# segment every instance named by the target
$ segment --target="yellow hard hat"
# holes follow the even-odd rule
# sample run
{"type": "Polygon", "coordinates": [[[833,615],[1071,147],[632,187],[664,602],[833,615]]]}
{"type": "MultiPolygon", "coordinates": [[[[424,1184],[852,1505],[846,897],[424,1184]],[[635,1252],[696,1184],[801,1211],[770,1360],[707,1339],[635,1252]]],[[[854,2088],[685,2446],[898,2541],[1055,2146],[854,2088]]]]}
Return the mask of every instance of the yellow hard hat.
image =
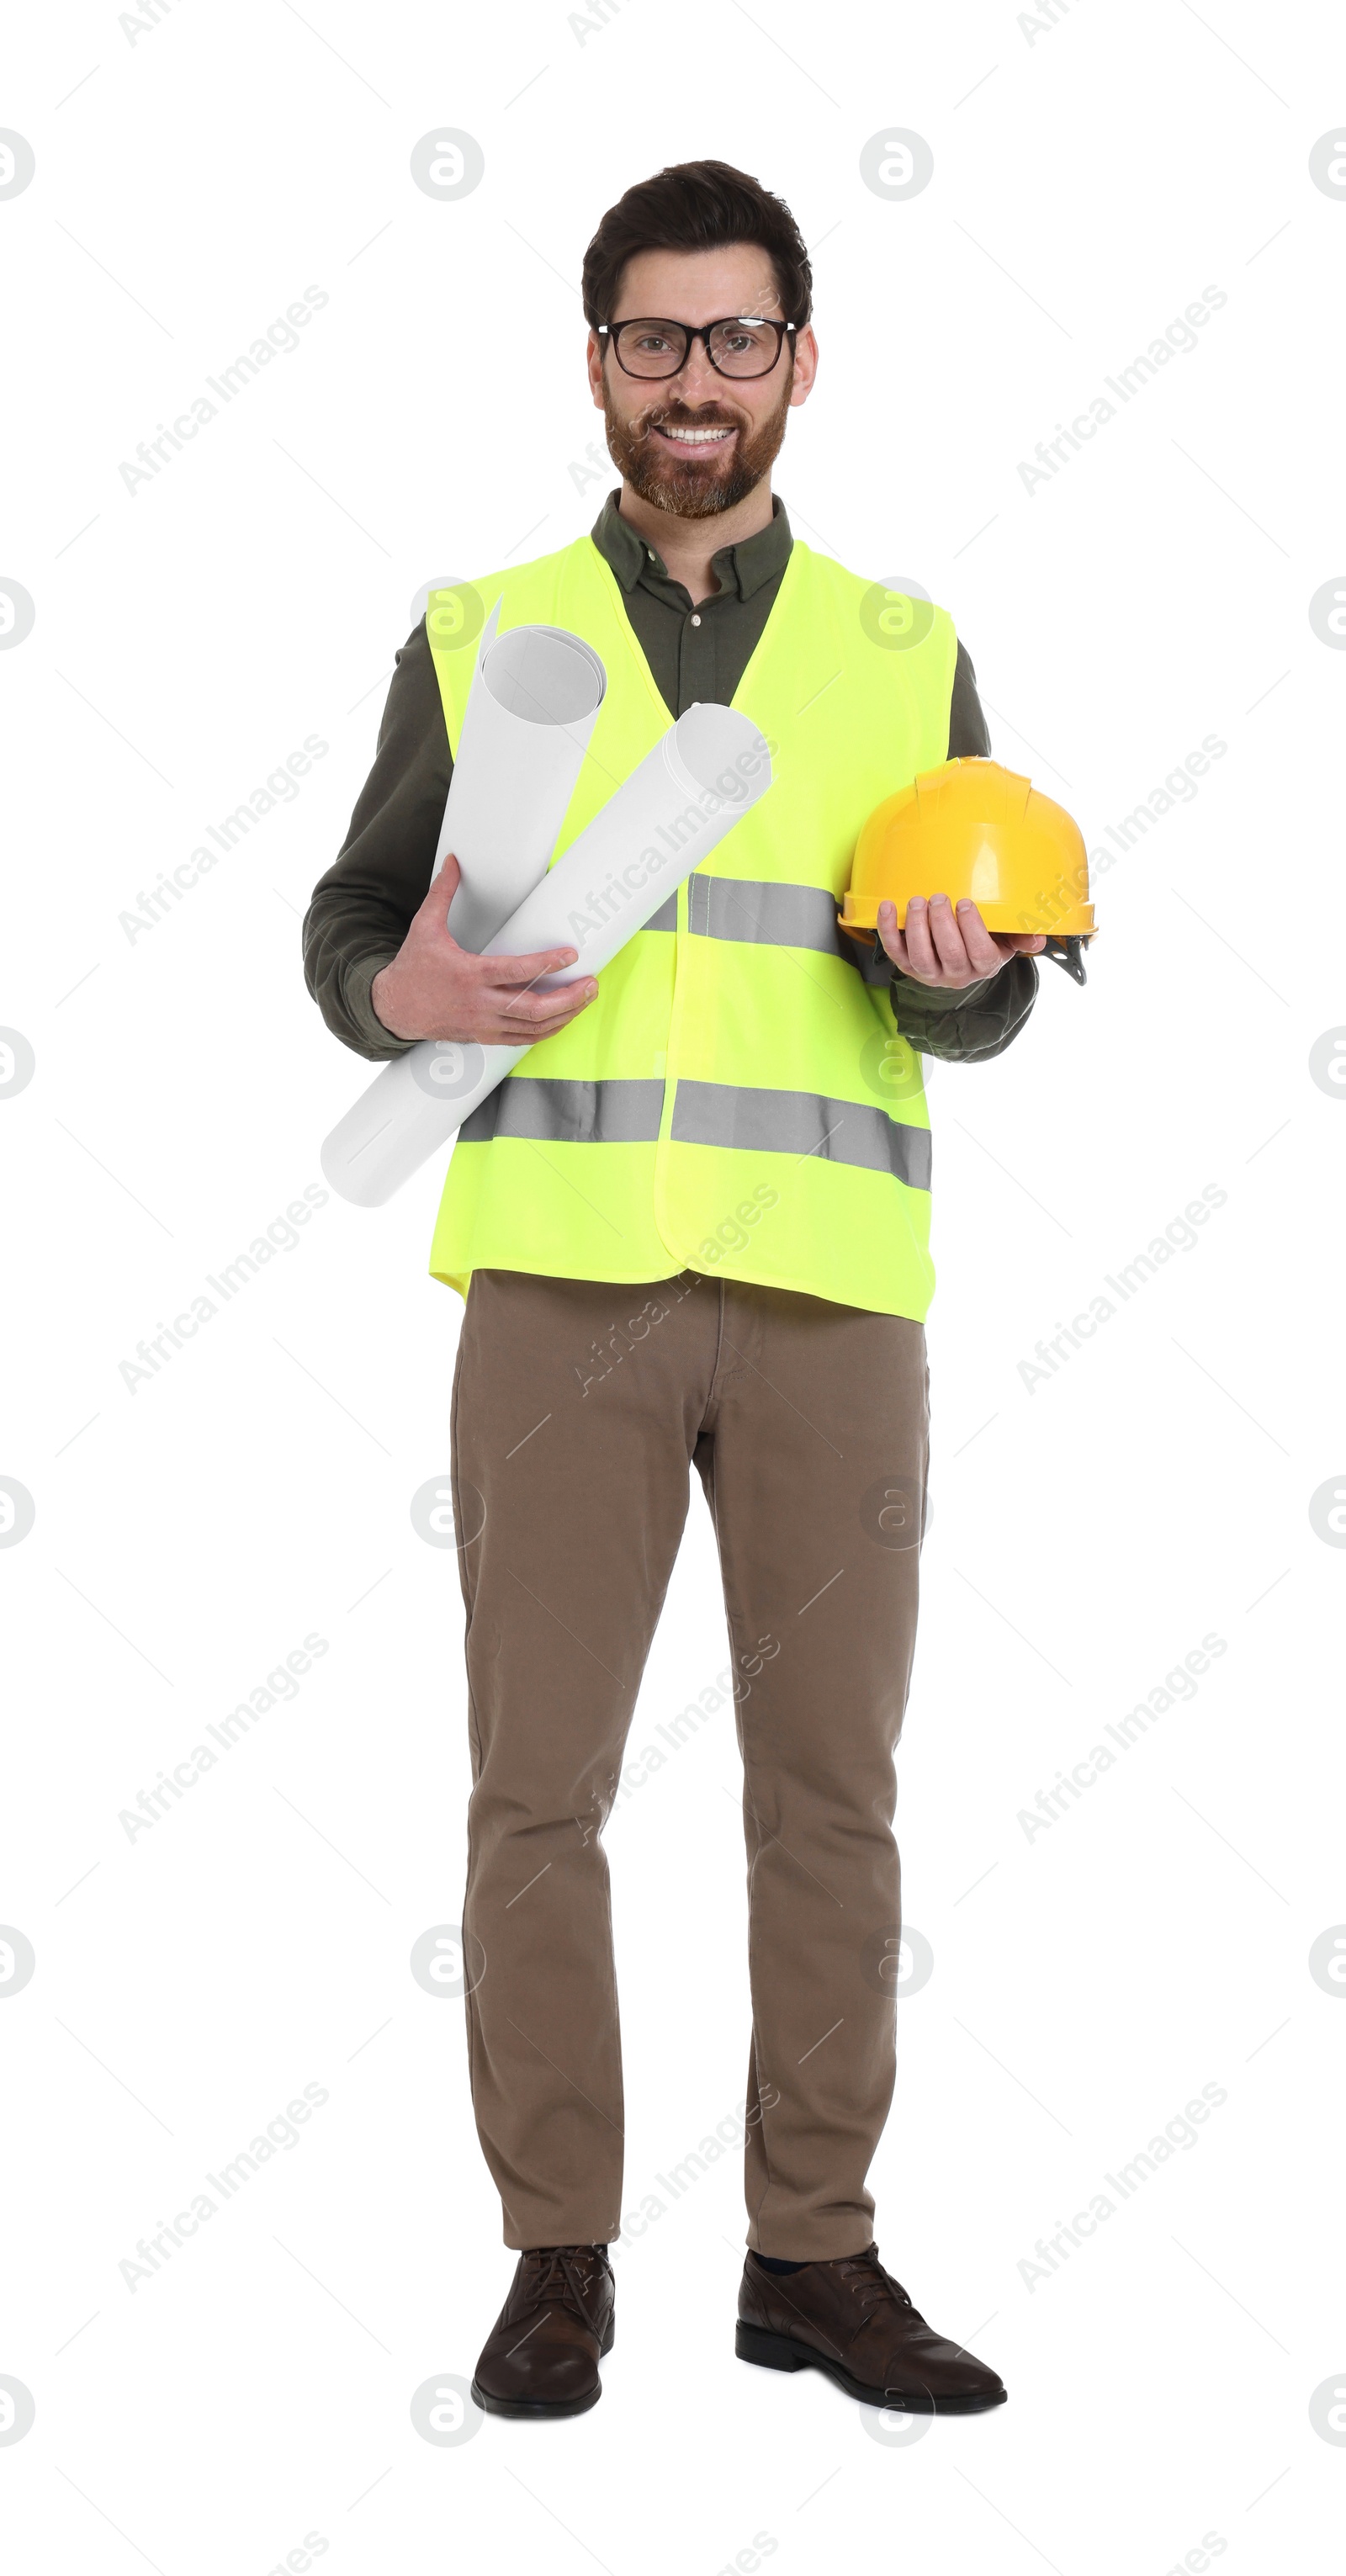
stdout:
{"type": "Polygon", "coordinates": [[[1047,953],[1081,984],[1085,979],[1080,947],[1096,934],[1085,845],[1079,828],[1065,809],[992,759],[958,758],[920,776],[876,807],[861,830],[840,918],[843,929],[858,935],[876,929],[880,901],[895,903],[899,930],[905,927],[908,900],[943,892],[953,904],[965,896],[975,902],[988,930],[1045,935],[1047,953]]]}

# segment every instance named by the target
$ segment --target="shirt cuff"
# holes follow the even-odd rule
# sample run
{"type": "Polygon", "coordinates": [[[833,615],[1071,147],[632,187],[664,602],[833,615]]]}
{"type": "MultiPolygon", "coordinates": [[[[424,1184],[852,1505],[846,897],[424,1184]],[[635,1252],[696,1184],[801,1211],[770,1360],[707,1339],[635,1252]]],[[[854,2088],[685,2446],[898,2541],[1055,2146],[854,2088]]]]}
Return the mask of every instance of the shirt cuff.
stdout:
{"type": "Polygon", "coordinates": [[[398,953],[396,947],[359,958],[343,976],[343,999],[350,1026],[357,1032],[363,1051],[371,1056],[393,1057],[408,1052],[416,1042],[398,1037],[381,1022],[372,1002],[370,988],[375,977],[398,953]]]}
{"type": "Polygon", "coordinates": [[[932,1004],[944,1010],[964,1008],[981,1003],[992,990],[1005,970],[1003,966],[993,974],[961,988],[953,989],[927,984],[894,966],[892,972],[894,986],[906,993],[922,994],[932,1004]]]}

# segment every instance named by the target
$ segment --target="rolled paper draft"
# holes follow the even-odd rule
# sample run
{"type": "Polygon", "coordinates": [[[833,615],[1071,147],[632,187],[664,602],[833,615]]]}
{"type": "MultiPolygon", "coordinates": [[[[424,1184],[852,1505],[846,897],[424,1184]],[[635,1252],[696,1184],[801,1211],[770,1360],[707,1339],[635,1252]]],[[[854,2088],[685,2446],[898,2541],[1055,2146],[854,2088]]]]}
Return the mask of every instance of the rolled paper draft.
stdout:
{"type": "MultiPolygon", "coordinates": [[[[577,947],[578,964],[542,979],[538,989],[552,989],[595,973],[607,964],[766,793],[773,777],[766,742],[747,716],[731,708],[697,702],[676,721],[494,936],[483,953],[518,955],[565,944],[577,947]]],[[[328,1136],[320,1154],[323,1173],[335,1191],[355,1205],[381,1206],[437,1151],[532,1048],[484,1047],[476,1042],[424,1041],[386,1066],[328,1136]]]]}
{"type": "Polygon", "coordinates": [[[606,689],[605,665],[589,645],[566,630],[529,624],[496,635],[497,602],[483,635],[467,703],[432,872],[432,883],[452,850],[462,871],[446,920],[458,943],[478,954],[544,873],[583,765],[606,689]]]}

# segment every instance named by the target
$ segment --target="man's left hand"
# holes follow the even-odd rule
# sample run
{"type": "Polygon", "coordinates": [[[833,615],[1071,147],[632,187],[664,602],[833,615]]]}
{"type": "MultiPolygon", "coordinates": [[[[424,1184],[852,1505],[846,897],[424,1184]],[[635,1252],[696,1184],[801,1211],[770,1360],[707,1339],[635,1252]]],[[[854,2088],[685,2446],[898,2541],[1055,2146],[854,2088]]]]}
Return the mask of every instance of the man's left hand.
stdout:
{"type": "Polygon", "coordinates": [[[1036,954],[1047,945],[1044,934],[994,934],[985,927],[978,907],[969,899],[960,899],[955,908],[941,892],[928,899],[914,898],[908,902],[905,931],[896,929],[896,906],[889,900],[879,905],[878,934],[885,953],[902,972],[923,984],[955,990],[994,975],[1016,954],[1036,954]]]}

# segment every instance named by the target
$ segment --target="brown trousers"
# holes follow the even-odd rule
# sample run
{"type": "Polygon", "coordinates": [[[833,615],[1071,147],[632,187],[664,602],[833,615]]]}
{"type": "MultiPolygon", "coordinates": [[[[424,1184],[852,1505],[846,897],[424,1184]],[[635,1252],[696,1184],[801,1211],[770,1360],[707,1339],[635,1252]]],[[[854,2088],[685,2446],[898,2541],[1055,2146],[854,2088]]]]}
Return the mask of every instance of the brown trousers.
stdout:
{"type": "Polygon", "coordinates": [[[928,1451],[928,1375],[922,1325],[813,1297],[696,1274],[631,1287],[486,1269],[471,1278],[453,1390],[453,1480],[464,1597],[473,1771],[464,1926],[470,2071],[475,2117],[511,2247],[612,2240],[621,2228],[623,2094],[607,1866],[600,1835],[615,1796],[638,1686],[681,1538],[694,1462],[713,1513],[735,1673],[745,1676],[736,1722],[744,1768],[752,2012],[745,2169],[749,2246],[789,2260],[832,2259],[864,2249],[874,2233],[867,2174],[893,2093],[899,1892],[894,1766],[914,1647],[928,1451]]]}

